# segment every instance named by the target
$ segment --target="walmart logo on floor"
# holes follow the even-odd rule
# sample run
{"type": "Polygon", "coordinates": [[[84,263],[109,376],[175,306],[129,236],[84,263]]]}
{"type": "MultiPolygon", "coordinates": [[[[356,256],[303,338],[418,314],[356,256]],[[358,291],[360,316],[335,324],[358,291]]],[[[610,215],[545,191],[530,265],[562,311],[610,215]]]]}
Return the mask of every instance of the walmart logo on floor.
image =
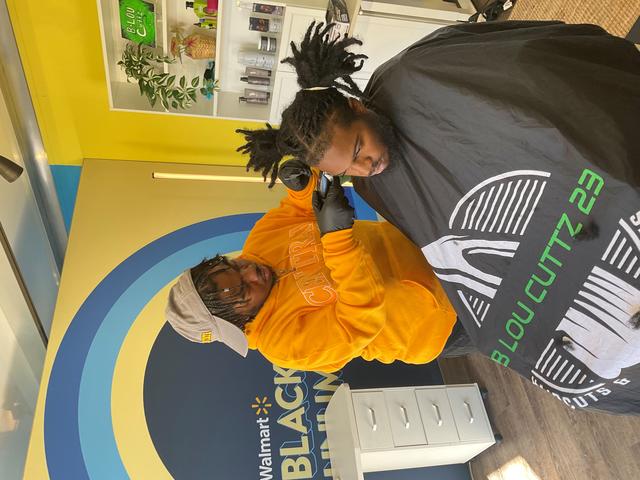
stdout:
{"type": "Polygon", "coordinates": [[[256,419],[256,423],[258,426],[259,441],[260,447],[258,453],[258,458],[259,478],[269,480],[273,478],[272,472],[273,464],[271,446],[271,432],[268,414],[272,405],[269,401],[267,396],[260,397],[256,396],[255,401],[250,408],[255,409],[256,419]]]}
{"type": "Polygon", "coordinates": [[[256,409],[256,415],[260,415],[260,413],[262,413],[266,415],[268,415],[268,408],[272,407],[272,403],[268,403],[268,397],[264,396],[261,400],[260,397],[256,396],[255,399],[256,403],[252,404],[251,407],[255,409],[256,409]]]}

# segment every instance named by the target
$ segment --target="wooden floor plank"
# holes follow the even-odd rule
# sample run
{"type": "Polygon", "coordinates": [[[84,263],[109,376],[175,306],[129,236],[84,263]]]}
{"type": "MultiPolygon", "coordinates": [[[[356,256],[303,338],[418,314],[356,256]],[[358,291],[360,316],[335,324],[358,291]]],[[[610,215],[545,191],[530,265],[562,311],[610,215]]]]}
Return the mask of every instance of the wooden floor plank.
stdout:
{"type": "Polygon", "coordinates": [[[601,413],[572,410],[551,395],[509,369],[505,369],[480,354],[471,356],[439,360],[445,382],[449,384],[475,382],[488,389],[487,408],[494,429],[504,436],[504,442],[486,451],[471,462],[471,468],[475,480],[524,480],[513,475],[519,469],[511,470],[511,476],[505,466],[515,459],[522,458],[540,480],[640,480],[640,417],[617,416],[601,413]]]}

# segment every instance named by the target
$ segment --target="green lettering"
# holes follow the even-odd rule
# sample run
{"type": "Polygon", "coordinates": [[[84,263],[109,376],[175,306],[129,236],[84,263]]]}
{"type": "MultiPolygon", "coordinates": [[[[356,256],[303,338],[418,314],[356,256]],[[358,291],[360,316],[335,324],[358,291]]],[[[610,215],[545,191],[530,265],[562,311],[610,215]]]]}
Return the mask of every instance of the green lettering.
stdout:
{"type": "Polygon", "coordinates": [[[556,277],[556,273],[552,271],[542,263],[538,263],[538,266],[542,269],[549,275],[548,280],[544,281],[539,277],[537,275],[533,274],[531,278],[537,283],[541,284],[545,287],[549,287],[554,281],[556,277]]]}
{"type": "Polygon", "coordinates": [[[597,180],[598,184],[594,192],[593,192],[595,196],[598,196],[604,184],[604,181],[601,176],[589,169],[584,169],[578,182],[581,186],[585,184],[583,183],[587,176],[589,177],[589,181],[585,188],[590,191],[594,182],[597,180]]]}
{"type": "Polygon", "coordinates": [[[543,262],[547,259],[551,260],[551,261],[557,265],[557,266],[562,267],[562,262],[561,262],[551,255],[549,254],[550,250],[550,246],[547,246],[543,252],[542,256],[540,257],[540,261],[543,262]]]}
{"type": "Polygon", "coordinates": [[[516,312],[512,312],[512,315],[514,319],[525,325],[529,324],[533,318],[534,314],[533,310],[529,308],[529,307],[520,301],[518,301],[517,304],[522,310],[524,310],[527,316],[526,319],[521,318],[516,312]]]}
{"type": "Polygon", "coordinates": [[[559,221],[556,227],[559,229],[562,228],[563,225],[567,227],[572,238],[576,236],[580,232],[582,228],[582,223],[578,221],[576,228],[574,229],[569,218],[567,214],[563,212],[559,221]]]}
{"type": "Polygon", "coordinates": [[[538,296],[536,296],[531,292],[531,288],[532,286],[535,282],[533,278],[531,278],[528,282],[525,288],[525,292],[530,299],[539,304],[543,301],[548,291],[544,287],[538,296]]]}
{"type": "Polygon", "coordinates": [[[494,350],[491,355],[490,358],[497,363],[502,365],[506,368],[508,366],[510,362],[510,358],[506,355],[504,355],[499,351],[498,350],[494,350]]]}
{"type": "Polygon", "coordinates": [[[558,238],[559,229],[555,229],[548,243],[548,246],[551,246],[556,243],[560,244],[565,250],[570,251],[571,251],[571,246],[567,244],[563,241],[558,238]]]}
{"type": "Polygon", "coordinates": [[[503,344],[502,345],[513,353],[517,349],[518,341],[516,340],[510,345],[509,345],[501,339],[499,339],[499,343],[503,344]]]}
{"type": "Polygon", "coordinates": [[[505,329],[510,336],[516,340],[520,340],[524,334],[524,327],[518,322],[512,318],[510,318],[505,325],[505,329]],[[516,328],[516,333],[513,332],[513,326],[517,327],[516,328]]]}

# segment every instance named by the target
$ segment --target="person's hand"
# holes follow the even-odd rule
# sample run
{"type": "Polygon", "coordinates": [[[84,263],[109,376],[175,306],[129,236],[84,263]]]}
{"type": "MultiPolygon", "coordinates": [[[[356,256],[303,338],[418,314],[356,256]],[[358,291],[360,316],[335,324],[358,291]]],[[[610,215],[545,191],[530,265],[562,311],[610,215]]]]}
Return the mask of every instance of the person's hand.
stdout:
{"type": "Polygon", "coordinates": [[[298,159],[285,162],[279,169],[278,176],[285,186],[289,189],[295,191],[302,191],[307,186],[312,174],[310,167],[298,159]]]}
{"type": "Polygon", "coordinates": [[[354,210],[350,205],[338,178],[335,178],[329,186],[326,198],[322,199],[318,191],[313,192],[312,202],[317,222],[321,235],[328,233],[352,228],[354,220],[354,210]]]}

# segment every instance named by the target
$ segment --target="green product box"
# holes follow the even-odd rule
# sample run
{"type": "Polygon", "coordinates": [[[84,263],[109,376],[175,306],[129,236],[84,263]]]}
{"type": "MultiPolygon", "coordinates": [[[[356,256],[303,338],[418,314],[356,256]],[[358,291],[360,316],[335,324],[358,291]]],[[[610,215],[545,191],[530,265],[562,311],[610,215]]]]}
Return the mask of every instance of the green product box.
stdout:
{"type": "Polygon", "coordinates": [[[155,8],[154,4],[141,0],[119,0],[119,7],[121,31],[122,37],[137,43],[147,45],[151,47],[156,47],[156,35],[155,8]]]}

